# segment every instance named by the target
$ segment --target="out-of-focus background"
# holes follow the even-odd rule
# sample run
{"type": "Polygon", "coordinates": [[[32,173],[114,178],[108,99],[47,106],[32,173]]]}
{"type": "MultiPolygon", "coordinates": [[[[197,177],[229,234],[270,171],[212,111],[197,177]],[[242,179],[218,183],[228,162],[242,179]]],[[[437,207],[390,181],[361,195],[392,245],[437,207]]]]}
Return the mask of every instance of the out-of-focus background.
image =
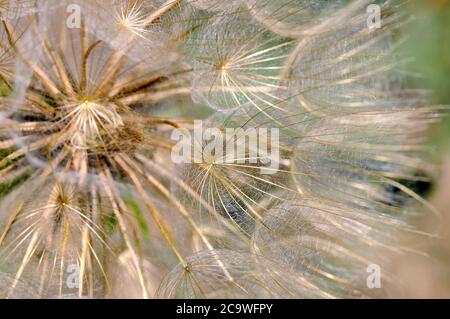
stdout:
{"type": "MultiPolygon", "coordinates": [[[[420,77],[416,77],[414,83],[418,87],[425,88],[431,91],[434,104],[450,105],[450,0],[412,0],[409,6],[410,14],[413,19],[412,22],[407,25],[409,37],[404,46],[405,53],[415,59],[408,67],[413,72],[420,74],[420,77]]],[[[450,117],[447,117],[445,123],[435,129],[432,142],[439,148],[436,155],[440,156],[444,156],[450,152],[450,117]]]]}
{"type": "MultiPolygon", "coordinates": [[[[393,271],[401,280],[405,297],[414,298],[450,298],[450,115],[440,124],[435,126],[430,133],[430,147],[429,151],[430,165],[433,169],[434,174],[428,199],[436,208],[439,212],[439,217],[431,216],[424,221],[423,229],[437,234],[439,237],[422,243],[427,255],[421,256],[414,254],[393,261],[394,267],[393,271]]],[[[402,48],[406,56],[410,56],[414,60],[407,66],[409,73],[421,75],[413,77],[412,84],[418,88],[424,88],[430,91],[433,104],[450,106],[450,0],[413,0],[407,5],[412,22],[405,27],[408,38],[402,48]]]]}

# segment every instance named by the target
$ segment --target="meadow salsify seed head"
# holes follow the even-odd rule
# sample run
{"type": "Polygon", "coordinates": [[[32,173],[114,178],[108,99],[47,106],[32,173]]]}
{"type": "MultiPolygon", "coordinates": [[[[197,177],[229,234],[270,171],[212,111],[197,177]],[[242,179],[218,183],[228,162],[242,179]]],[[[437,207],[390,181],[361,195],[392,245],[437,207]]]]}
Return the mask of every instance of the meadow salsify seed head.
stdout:
{"type": "Polygon", "coordinates": [[[291,272],[275,261],[256,255],[222,249],[205,251],[189,257],[184,265],[180,265],[173,269],[163,281],[156,294],[157,298],[301,298],[324,298],[330,296],[308,279],[291,272]]]}
{"type": "MultiPolygon", "coordinates": [[[[404,233],[422,239],[431,237],[415,228],[414,221],[422,207],[437,213],[426,200],[405,185],[406,181],[429,182],[424,161],[426,129],[443,115],[445,107],[429,106],[425,92],[409,89],[401,68],[405,62],[395,50],[403,35],[401,27],[406,21],[391,0],[380,3],[382,26],[374,29],[367,23],[367,1],[167,0],[53,1],[37,0],[13,8],[20,14],[1,16],[0,35],[0,288],[4,297],[25,297],[22,287],[33,286],[33,297],[159,297],[200,297],[313,298],[389,296],[389,290],[368,288],[367,270],[374,265],[387,268],[390,255],[415,250],[400,241],[404,233]]],[[[395,278],[383,272],[382,281],[395,283],[395,278]]]]}

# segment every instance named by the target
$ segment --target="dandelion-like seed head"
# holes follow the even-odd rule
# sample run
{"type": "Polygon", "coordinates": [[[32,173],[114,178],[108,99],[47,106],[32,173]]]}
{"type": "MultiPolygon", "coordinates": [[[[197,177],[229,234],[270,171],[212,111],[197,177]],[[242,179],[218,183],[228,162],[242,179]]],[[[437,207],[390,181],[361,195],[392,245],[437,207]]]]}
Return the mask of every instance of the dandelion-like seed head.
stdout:
{"type": "Polygon", "coordinates": [[[112,106],[105,107],[101,104],[98,104],[87,100],[80,104],[71,105],[65,108],[65,114],[62,119],[67,123],[67,129],[69,132],[73,132],[72,139],[73,146],[81,146],[87,148],[91,143],[91,145],[111,144],[112,141],[108,142],[104,140],[109,134],[110,138],[116,136],[115,132],[123,125],[123,122],[120,115],[116,112],[112,106]]]}
{"type": "MultiPolygon", "coordinates": [[[[438,121],[445,108],[429,106],[424,92],[408,89],[399,69],[403,62],[396,53],[396,41],[405,20],[389,0],[382,3],[384,23],[379,30],[367,29],[366,7],[369,1],[213,0],[165,0],[75,1],[82,11],[69,27],[65,18],[70,1],[24,1],[0,1],[0,96],[0,290],[3,278],[7,278],[5,297],[15,297],[30,285],[39,297],[117,297],[283,297],[365,297],[375,295],[365,284],[366,265],[377,263],[385,265],[387,255],[408,252],[398,237],[402,234],[427,237],[412,224],[422,207],[439,214],[420,194],[405,186],[409,183],[430,182],[424,159],[424,133],[432,122],[438,121]],[[171,160],[175,150],[180,150],[172,136],[174,132],[191,138],[188,145],[194,149],[182,164],[171,160]],[[214,149],[214,139],[195,135],[199,118],[204,128],[223,136],[236,152],[214,149]],[[76,270],[77,284],[68,281],[67,273],[76,270]],[[225,136],[229,128],[238,132],[231,138],[225,136]]],[[[378,293],[388,294],[389,286],[378,293]]]]}
{"type": "Polygon", "coordinates": [[[143,12],[142,5],[137,1],[132,1],[123,4],[120,9],[116,11],[115,18],[118,26],[122,28],[127,32],[129,32],[139,37],[145,37],[144,35],[146,31],[147,23],[147,17],[143,12]]]}

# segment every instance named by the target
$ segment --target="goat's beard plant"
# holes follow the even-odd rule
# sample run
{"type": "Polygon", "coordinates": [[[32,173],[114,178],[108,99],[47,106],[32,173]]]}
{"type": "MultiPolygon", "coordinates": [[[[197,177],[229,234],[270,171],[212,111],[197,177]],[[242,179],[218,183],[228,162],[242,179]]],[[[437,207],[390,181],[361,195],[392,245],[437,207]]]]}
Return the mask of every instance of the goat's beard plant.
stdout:
{"type": "Polygon", "coordinates": [[[414,219],[424,206],[433,211],[424,199],[405,186],[403,181],[424,181],[423,134],[428,125],[440,117],[440,108],[428,106],[422,92],[406,89],[401,66],[405,63],[396,54],[397,44],[403,36],[400,28],[407,20],[390,0],[381,4],[381,27],[369,28],[366,11],[369,1],[216,0],[2,1],[0,72],[2,95],[0,107],[0,197],[0,296],[5,297],[158,297],[249,298],[358,297],[389,296],[389,283],[396,280],[381,270],[382,289],[371,289],[366,280],[371,266],[388,267],[388,256],[412,250],[399,240],[404,233],[428,238],[414,227],[414,219]],[[170,160],[175,141],[170,138],[173,129],[192,130],[193,120],[202,118],[205,126],[219,128],[279,128],[279,167],[267,175],[262,172],[263,164],[230,161],[225,153],[222,158],[208,157],[203,162],[179,165],[170,160]]]}

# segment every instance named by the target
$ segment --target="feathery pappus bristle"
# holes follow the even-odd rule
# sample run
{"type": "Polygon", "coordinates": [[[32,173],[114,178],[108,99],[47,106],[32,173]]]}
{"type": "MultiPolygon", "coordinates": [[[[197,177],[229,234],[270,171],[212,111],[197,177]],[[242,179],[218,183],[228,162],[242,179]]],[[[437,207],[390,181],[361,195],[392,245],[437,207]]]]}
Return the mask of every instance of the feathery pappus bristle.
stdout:
{"type": "MultiPolygon", "coordinates": [[[[402,27],[409,22],[395,3],[385,0],[380,3],[382,27],[369,28],[366,9],[370,1],[212,0],[0,1],[0,226],[0,297],[13,298],[154,298],[323,298],[392,296],[389,285],[375,291],[366,286],[367,269],[373,265],[388,268],[389,256],[406,252],[422,253],[401,240],[405,234],[428,239],[434,236],[415,227],[415,221],[422,213],[440,215],[422,195],[405,185],[405,181],[429,183],[429,172],[425,167],[425,132],[447,112],[446,106],[430,106],[426,92],[409,88],[402,67],[407,61],[396,50],[404,35],[402,27]]],[[[385,271],[381,280],[397,285],[395,278],[385,271]]]]}

